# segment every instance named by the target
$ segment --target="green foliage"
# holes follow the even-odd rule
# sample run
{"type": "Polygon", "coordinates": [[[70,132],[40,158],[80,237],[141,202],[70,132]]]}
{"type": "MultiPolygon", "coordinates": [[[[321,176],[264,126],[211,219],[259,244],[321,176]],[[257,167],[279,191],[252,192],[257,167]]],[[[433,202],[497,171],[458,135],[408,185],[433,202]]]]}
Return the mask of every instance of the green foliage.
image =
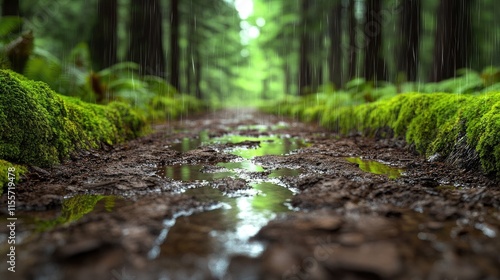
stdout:
{"type": "MultiPolygon", "coordinates": [[[[431,94],[421,93],[404,93],[389,99],[384,98],[372,103],[356,104],[337,103],[337,107],[329,105],[327,100],[322,100],[320,105],[312,106],[308,101],[309,97],[299,98],[288,104],[273,108],[269,106],[268,111],[300,117],[305,120],[310,120],[306,112],[313,111],[320,119],[321,124],[326,127],[344,133],[355,131],[368,135],[404,137],[408,143],[412,144],[417,151],[428,156],[436,155],[467,168],[480,168],[487,174],[500,176],[500,93],[487,93],[479,95],[465,94],[435,93],[431,94]]],[[[329,97],[330,101],[334,100],[335,93],[329,97]]]]}
{"type": "Polygon", "coordinates": [[[471,93],[492,92],[500,90],[500,69],[495,67],[487,67],[480,73],[476,71],[468,69],[462,69],[458,71],[457,70],[458,76],[435,83],[405,83],[400,86],[400,92],[416,91],[426,93],[440,92],[464,94],[465,93],[471,93]]]}
{"type": "Polygon", "coordinates": [[[386,99],[395,96],[397,92],[396,87],[389,83],[380,83],[380,87],[374,88],[372,82],[367,82],[362,78],[354,80],[347,84],[344,90],[337,91],[327,85],[321,87],[325,92],[310,94],[302,97],[288,96],[277,103],[272,103],[267,107],[263,107],[264,110],[271,112],[277,112],[281,114],[293,116],[305,121],[319,121],[324,124],[331,123],[330,116],[334,115],[341,111],[345,114],[342,110],[348,106],[357,105],[377,100],[386,99]],[[322,114],[325,112],[329,112],[329,114],[322,114]]]}
{"type": "Polygon", "coordinates": [[[15,168],[15,179],[14,183],[16,184],[21,180],[21,176],[27,172],[27,170],[24,166],[13,164],[4,160],[0,160],[0,174],[3,174],[0,178],[0,195],[2,195],[4,191],[4,189],[7,189],[7,184],[9,181],[7,176],[9,168],[15,168]]]}
{"type": "Polygon", "coordinates": [[[10,43],[19,35],[17,31],[20,31],[23,20],[19,17],[13,16],[5,16],[0,18],[0,69],[9,69],[11,65],[7,56],[6,52],[5,47],[10,43]]]}
{"type": "Polygon", "coordinates": [[[77,99],[59,95],[53,92],[46,83],[31,81],[16,73],[6,70],[0,70],[0,124],[3,128],[0,134],[0,158],[20,164],[29,164],[43,166],[49,166],[65,158],[73,151],[77,149],[86,149],[99,147],[101,143],[111,144],[133,138],[143,133],[146,127],[145,119],[137,114],[129,105],[123,104],[98,105],[86,103],[77,99]]]}
{"type": "Polygon", "coordinates": [[[0,41],[4,41],[5,40],[11,35],[20,30],[23,21],[22,18],[15,16],[2,16],[4,17],[0,17],[0,41]]]}
{"type": "Polygon", "coordinates": [[[176,119],[181,116],[185,116],[190,113],[194,113],[202,111],[207,109],[203,103],[203,102],[193,97],[188,95],[183,94],[181,95],[176,95],[176,97],[162,96],[156,96],[149,102],[147,111],[147,116],[149,120],[156,121],[160,121],[168,119],[176,119]]]}
{"type": "Polygon", "coordinates": [[[199,100],[185,95],[179,94],[176,89],[160,77],[152,76],[140,76],[139,71],[139,65],[132,62],[120,62],[98,72],[93,72],[90,67],[91,63],[87,45],[79,44],[72,51],[66,62],[62,62],[43,49],[36,49],[35,54],[29,60],[24,73],[28,78],[45,82],[62,94],[75,97],[87,102],[109,103],[115,101],[120,101],[130,104],[146,118],[157,121],[176,118],[190,110],[197,112],[204,108],[199,100]]]}
{"type": "Polygon", "coordinates": [[[437,83],[422,84],[418,83],[402,83],[398,85],[387,83],[379,83],[377,88],[361,77],[346,83],[344,90],[309,95],[302,97],[288,97],[277,104],[272,104],[264,109],[271,112],[293,116],[305,121],[318,121],[323,126],[342,133],[360,132],[370,136],[376,135],[382,137],[403,137],[414,146],[417,151],[428,156],[435,155],[466,168],[481,168],[485,173],[500,176],[500,68],[488,67],[480,73],[470,70],[459,70],[460,76],[437,83]],[[397,91],[409,93],[397,95],[397,91]]]}

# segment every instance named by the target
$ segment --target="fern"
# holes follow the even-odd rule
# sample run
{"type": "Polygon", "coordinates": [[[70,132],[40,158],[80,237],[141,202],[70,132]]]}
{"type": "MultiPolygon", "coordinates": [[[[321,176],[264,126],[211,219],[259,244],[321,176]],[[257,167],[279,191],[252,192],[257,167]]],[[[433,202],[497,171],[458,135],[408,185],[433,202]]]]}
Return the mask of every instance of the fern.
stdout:
{"type": "Polygon", "coordinates": [[[143,79],[144,81],[147,85],[149,90],[153,92],[156,95],[166,97],[172,97],[177,94],[178,94],[177,90],[163,79],[159,77],[155,76],[145,76],[143,79]]]}
{"type": "Polygon", "coordinates": [[[0,17],[0,41],[4,41],[4,43],[9,40],[9,35],[11,35],[15,33],[21,29],[22,23],[23,22],[22,18],[15,16],[2,16],[4,17],[0,17]]]}

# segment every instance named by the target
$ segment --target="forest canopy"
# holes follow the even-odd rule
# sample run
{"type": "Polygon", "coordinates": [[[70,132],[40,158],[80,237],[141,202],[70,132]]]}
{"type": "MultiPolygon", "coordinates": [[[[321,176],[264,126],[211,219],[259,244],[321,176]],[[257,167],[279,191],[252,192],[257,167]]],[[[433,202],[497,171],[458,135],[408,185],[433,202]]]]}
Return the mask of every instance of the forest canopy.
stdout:
{"type": "MultiPolygon", "coordinates": [[[[255,104],[260,100],[281,98],[285,93],[295,95],[344,89],[352,85],[352,81],[362,77],[364,82],[376,87],[384,87],[389,83],[396,86],[398,92],[423,89],[431,82],[436,83],[458,76],[465,77],[458,85],[450,86],[436,84],[429,90],[470,92],[489,87],[497,82],[500,75],[496,67],[500,64],[500,54],[496,51],[500,45],[499,13],[494,1],[484,0],[408,0],[300,0],[292,1],[270,0],[226,0],[206,1],[152,0],[148,1],[126,0],[48,1],[18,0],[2,2],[2,18],[0,22],[0,43],[4,51],[3,68],[9,67],[33,79],[45,81],[58,92],[96,102],[115,97],[140,98],[144,88],[121,84],[98,71],[118,65],[121,70],[131,67],[134,74],[159,77],[167,82],[173,90],[203,99],[214,104],[223,101],[227,104],[255,104]],[[13,53],[23,54],[26,58],[12,58],[13,53]]],[[[135,77],[130,74],[126,78],[131,80],[135,77]]]]}

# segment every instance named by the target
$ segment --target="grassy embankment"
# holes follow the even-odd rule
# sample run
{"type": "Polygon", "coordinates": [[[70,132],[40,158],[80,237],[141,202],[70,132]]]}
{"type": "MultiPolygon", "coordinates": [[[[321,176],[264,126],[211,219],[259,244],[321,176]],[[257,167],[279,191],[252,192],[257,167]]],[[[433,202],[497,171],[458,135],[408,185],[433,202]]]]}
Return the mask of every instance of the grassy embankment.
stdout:
{"type": "Polygon", "coordinates": [[[366,99],[372,99],[373,94],[367,98],[356,98],[356,94],[345,92],[320,93],[298,98],[290,96],[288,99],[264,108],[268,112],[296,117],[304,121],[317,121],[326,128],[346,134],[353,132],[358,132],[368,136],[395,137],[404,137],[408,143],[412,144],[419,153],[469,169],[480,169],[486,174],[493,176],[500,177],[500,93],[459,94],[443,93],[413,93],[396,94],[392,88],[389,94],[379,96],[378,101],[365,103],[366,99]]]}
{"type": "Polygon", "coordinates": [[[5,186],[8,180],[7,171],[9,167],[16,167],[16,180],[27,170],[26,165],[46,167],[59,163],[66,158],[73,152],[80,149],[92,149],[99,148],[102,143],[110,145],[138,137],[148,132],[148,123],[152,120],[175,118],[189,110],[194,111],[201,109],[201,104],[196,100],[192,99],[182,100],[169,97],[153,97],[146,109],[137,109],[123,102],[114,101],[105,105],[87,103],[75,98],[61,95],[54,92],[47,84],[30,80],[21,75],[8,70],[0,70],[0,186],[5,186]]]}

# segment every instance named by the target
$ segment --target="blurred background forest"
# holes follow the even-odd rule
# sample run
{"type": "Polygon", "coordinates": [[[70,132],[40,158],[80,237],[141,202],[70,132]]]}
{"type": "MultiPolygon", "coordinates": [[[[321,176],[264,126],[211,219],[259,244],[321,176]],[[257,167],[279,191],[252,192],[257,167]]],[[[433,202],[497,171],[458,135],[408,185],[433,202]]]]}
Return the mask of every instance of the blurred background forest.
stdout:
{"type": "Polygon", "coordinates": [[[500,72],[496,66],[500,65],[500,12],[494,0],[282,0],[89,0],[81,1],[59,0],[2,0],[0,30],[1,67],[13,69],[32,79],[46,81],[55,91],[91,102],[103,103],[117,99],[125,99],[138,106],[153,99],[156,95],[169,96],[197,97],[213,105],[257,105],[261,102],[290,95],[343,92],[359,97],[365,102],[407,91],[470,93],[499,90],[500,72]]]}

